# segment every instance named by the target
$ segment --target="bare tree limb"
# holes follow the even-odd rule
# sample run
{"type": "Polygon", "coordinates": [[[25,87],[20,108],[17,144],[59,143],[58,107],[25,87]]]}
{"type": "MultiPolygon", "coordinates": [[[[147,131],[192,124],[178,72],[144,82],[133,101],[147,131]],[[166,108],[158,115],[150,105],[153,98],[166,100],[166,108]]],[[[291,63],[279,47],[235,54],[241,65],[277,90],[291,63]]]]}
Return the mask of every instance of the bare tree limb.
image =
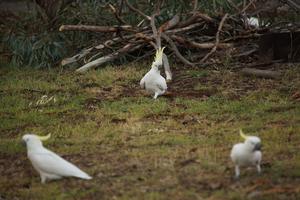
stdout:
{"type": "Polygon", "coordinates": [[[161,36],[170,44],[171,48],[177,57],[185,64],[192,66],[194,66],[194,63],[191,62],[184,58],[181,54],[177,48],[175,44],[166,34],[162,33],[161,36]]]}
{"type": "Polygon", "coordinates": [[[198,0],[194,0],[193,11],[194,14],[197,10],[198,8],[198,0]]]}
{"type": "Polygon", "coordinates": [[[151,21],[150,21],[153,34],[154,39],[155,37],[156,43],[157,48],[160,48],[161,46],[161,33],[157,31],[157,29],[155,23],[155,18],[156,14],[153,14],[151,17],[151,21]]]}
{"type": "MultiPolygon", "coordinates": [[[[117,10],[112,4],[108,4],[108,5],[112,11],[118,21],[122,24],[127,24],[124,19],[123,20],[119,14],[120,12],[121,11],[117,12],[117,10]]],[[[122,10],[122,7],[121,8],[122,10]]]]}
{"type": "Polygon", "coordinates": [[[249,75],[263,78],[271,78],[275,79],[279,78],[281,74],[279,72],[267,70],[262,70],[251,68],[245,68],[241,70],[241,73],[245,75],[249,75]]]}
{"type": "Polygon", "coordinates": [[[234,9],[240,13],[240,9],[231,1],[233,0],[226,0],[229,4],[230,6],[234,8],[234,9]]]}
{"type": "Polygon", "coordinates": [[[123,31],[136,32],[136,30],[134,30],[132,26],[128,25],[118,26],[99,26],[81,25],[62,25],[59,29],[59,31],[84,31],[101,32],[114,32],[123,31]]]}
{"type": "Polygon", "coordinates": [[[151,44],[154,48],[154,49],[158,49],[157,45],[153,42],[153,37],[147,35],[143,33],[137,33],[135,36],[135,37],[143,40],[151,44]]]}
{"type": "Polygon", "coordinates": [[[200,26],[204,24],[202,23],[195,23],[188,26],[179,28],[178,28],[165,31],[165,33],[174,33],[185,32],[200,26]]]}
{"type": "Polygon", "coordinates": [[[228,16],[228,13],[226,13],[223,17],[218,27],[218,29],[216,35],[216,40],[215,45],[207,55],[203,58],[202,58],[200,62],[203,62],[211,55],[216,51],[219,43],[219,36],[225,21],[228,16]]]}
{"type": "Polygon", "coordinates": [[[90,69],[98,66],[107,62],[113,61],[114,60],[124,54],[127,53],[134,51],[142,47],[144,45],[142,44],[134,44],[128,43],[130,44],[127,44],[117,51],[111,54],[104,56],[93,61],[88,63],[76,70],[76,72],[85,72],[90,69]]]}
{"type": "Polygon", "coordinates": [[[147,15],[138,9],[132,6],[128,1],[129,0],[125,0],[125,2],[129,9],[137,13],[146,19],[150,21],[151,19],[151,17],[147,15]]]}
{"type": "MultiPolygon", "coordinates": [[[[199,43],[185,39],[185,38],[176,35],[172,35],[171,38],[182,44],[184,44],[191,47],[195,48],[206,49],[210,49],[214,47],[216,45],[213,43],[209,42],[203,43],[199,43]]],[[[229,48],[233,47],[233,44],[229,43],[219,43],[216,47],[222,49],[229,48]]]]}
{"type": "MultiPolygon", "coordinates": [[[[63,59],[61,62],[62,67],[63,66],[76,62],[90,53],[94,48],[95,47],[90,47],[92,48],[84,49],[80,52],[81,53],[75,55],[72,57],[63,59]]],[[[104,48],[104,45],[101,46],[104,48]]]]}
{"type": "Polygon", "coordinates": [[[163,53],[163,59],[162,57],[163,61],[163,65],[165,70],[166,78],[167,82],[169,80],[172,80],[172,74],[170,68],[169,62],[167,57],[166,54],[163,53]]]}

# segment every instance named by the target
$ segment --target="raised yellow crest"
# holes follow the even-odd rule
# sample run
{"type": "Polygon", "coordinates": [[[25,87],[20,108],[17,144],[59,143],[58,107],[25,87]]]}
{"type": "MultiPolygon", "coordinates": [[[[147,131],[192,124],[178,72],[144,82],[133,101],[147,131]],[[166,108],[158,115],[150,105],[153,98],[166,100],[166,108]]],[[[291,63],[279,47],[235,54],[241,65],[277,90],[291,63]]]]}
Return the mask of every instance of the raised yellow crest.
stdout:
{"type": "Polygon", "coordinates": [[[154,62],[162,62],[163,51],[165,47],[157,49],[154,62]]]}
{"type": "Polygon", "coordinates": [[[241,137],[246,140],[248,137],[248,136],[243,133],[242,129],[240,129],[239,132],[241,137]]]}
{"type": "Polygon", "coordinates": [[[51,136],[51,133],[50,133],[46,136],[41,136],[35,135],[37,136],[39,140],[44,141],[48,140],[51,136]]]}

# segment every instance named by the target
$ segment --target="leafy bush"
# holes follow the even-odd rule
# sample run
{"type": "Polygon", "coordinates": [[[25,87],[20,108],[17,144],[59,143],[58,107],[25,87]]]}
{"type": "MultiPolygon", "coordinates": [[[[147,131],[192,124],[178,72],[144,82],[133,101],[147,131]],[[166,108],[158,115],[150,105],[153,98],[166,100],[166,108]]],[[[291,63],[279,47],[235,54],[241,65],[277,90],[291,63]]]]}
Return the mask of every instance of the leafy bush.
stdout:
{"type": "Polygon", "coordinates": [[[45,67],[50,67],[54,64],[60,61],[62,57],[66,56],[66,49],[64,48],[65,44],[64,39],[64,35],[59,33],[51,33],[46,32],[31,36],[23,34],[12,34],[8,36],[4,39],[5,44],[6,44],[8,49],[12,52],[12,58],[11,63],[17,66],[23,66],[23,65],[36,67],[40,68],[45,67]]]}
{"type": "Polygon", "coordinates": [[[60,25],[65,24],[75,24],[84,23],[89,24],[104,25],[110,21],[104,16],[106,16],[103,12],[103,7],[100,1],[93,0],[89,0],[67,5],[68,6],[61,9],[55,17],[48,17],[48,21],[45,21],[45,13],[41,13],[41,10],[34,10],[34,11],[22,14],[16,19],[4,21],[1,39],[5,50],[10,54],[12,64],[18,66],[27,66],[40,68],[47,67],[49,68],[57,65],[65,56],[74,54],[78,50],[93,43],[101,37],[101,34],[78,32],[67,32],[63,33],[58,31],[60,25]]]}

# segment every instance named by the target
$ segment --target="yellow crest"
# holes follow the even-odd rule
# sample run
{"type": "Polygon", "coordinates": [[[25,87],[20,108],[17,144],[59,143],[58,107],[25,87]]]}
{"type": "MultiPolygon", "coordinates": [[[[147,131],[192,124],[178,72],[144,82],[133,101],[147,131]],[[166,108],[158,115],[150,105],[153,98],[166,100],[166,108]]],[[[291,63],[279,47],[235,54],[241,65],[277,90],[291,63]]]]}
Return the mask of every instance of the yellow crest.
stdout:
{"type": "Polygon", "coordinates": [[[37,136],[39,140],[44,141],[48,140],[51,136],[51,133],[50,133],[46,136],[41,136],[35,135],[37,136]]]}
{"type": "Polygon", "coordinates": [[[154,62],[162,62],[163,51],[165,47],[161,48],[159,48],[156,52],[155,58],[154,62]]]}
{"type": "Polygon", "coordinates": [[[243,133],[242,129],[240,129],[239,132],[241,137],[246,140],[248,137],[248,136],[243,133]]]}

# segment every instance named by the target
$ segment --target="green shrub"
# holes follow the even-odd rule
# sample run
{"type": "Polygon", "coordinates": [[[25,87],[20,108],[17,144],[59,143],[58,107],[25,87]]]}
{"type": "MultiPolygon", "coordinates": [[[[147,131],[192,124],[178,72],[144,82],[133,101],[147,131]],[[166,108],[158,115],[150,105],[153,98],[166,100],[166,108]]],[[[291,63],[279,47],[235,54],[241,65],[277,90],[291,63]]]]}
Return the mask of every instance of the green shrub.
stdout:
{"type": "Polygon", "coordinates": [[[13,65],[20,66],[29,66],[41,68],[44,67],[50,67],[60,61],[66,54],[65,44],[64,39],[64,35],[60,33],[56,33],[54,32],[50,33],[44,32],[32,36],[24,34],[12,34],[3,39],[8,48],[12,53],[12,57],[11,61],[13,65]]]}

